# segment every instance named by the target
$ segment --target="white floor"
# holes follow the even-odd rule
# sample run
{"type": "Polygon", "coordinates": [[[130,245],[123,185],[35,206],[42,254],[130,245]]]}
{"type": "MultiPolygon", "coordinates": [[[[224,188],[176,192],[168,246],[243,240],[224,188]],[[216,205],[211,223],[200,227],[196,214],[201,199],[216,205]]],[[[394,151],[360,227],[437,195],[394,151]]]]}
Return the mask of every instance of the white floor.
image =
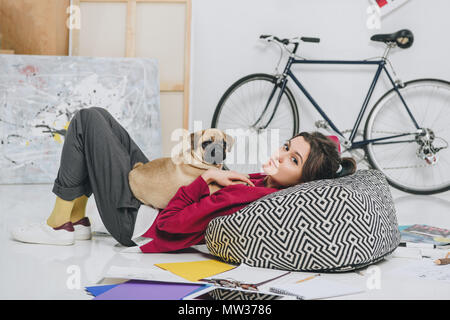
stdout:
{"type": "MultiPolygon", "coordinates": [[[[41,184],[39,185],[0,185],[0,299],[92,299],[84,292],[84,286],[94,285],[100,281],[110,266],[127,266],[144,267],[163,262],[193,261],[212,258],[210,256],[193,251],[185,253],[169,254],[120,254],[115,240],[109,236],[96,235],[91,241],[81,241],[72,246],[58,246],[32,245],[13,241],[10,237],[9,230],[15,225],[29,221],[44,221],[53,207],[55,197],[51,190],[52,184],[41,184]],[[76,279],[80,279],[79,288],[76,279]]],[[[412,260],[404,258],[389,258],[379,264],[381,278],[380,287],[357,295],[339,297],[339,299],[450,299],[450,282],[409,278],[404,279],[389,275],[390,270],[404,266],[412,260]]],[[[407,224],[422,223],[450,229],[450,192],[434,196],[415,196],[392,190],[396,204],[399,224],[407,224]]],[[[342,281],[366,286],[369,274],[358,274],[353,272],[344,274],[331,274],[325,276],[342,281]]],[[[91,218],[94,230],[104,230],[96,212],[94,198],[88,201],[88,214],[91,218]]],[[[440,251],[437,255],[444,254],[440,251]]]]}

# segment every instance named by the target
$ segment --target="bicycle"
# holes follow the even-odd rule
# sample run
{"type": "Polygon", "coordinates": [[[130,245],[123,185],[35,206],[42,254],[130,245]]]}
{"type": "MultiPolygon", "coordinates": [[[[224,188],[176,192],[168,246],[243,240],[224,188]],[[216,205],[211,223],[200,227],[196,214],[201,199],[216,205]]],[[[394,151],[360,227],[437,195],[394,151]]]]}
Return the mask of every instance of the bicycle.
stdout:
{"type": "MultiPolygon", "coordinates": [[[[416,194],[432,194],[450,190],[450,155],[448,144],[450,137],[450,82],[439,79],[426,78],[402,82],[397,76],[388,56],[391,50],[396,47],[404,49],[411,47],[415,38],[410,30],[404,29],[394,33],[372,35],[371,40],[386,44],[383,56],[361,60],[310,60],[296,55],[300,42],[320,43],[320,39],[311,37],[298,37],[287,39],[281,39],[272,35],[261,35],[260,39],[278,44],[282,53],[288,52],[289,57],[282,73],[269,74],[259,73],[246,76],[233,83],[221,98],[214,112],[211,127],[226,130],[241,128],[260,135],[272,129],[279,129],[279,141],[286,141],[299,131],[299,110],[293,94],[287,84],[290,79],[324,119],[315,122],[315,126],[320,129],[325,129],[338,136],[344,151],[361,158],[357,161],[366,161],[369,167],[382,170],[391,186],[406,192],[416,194]],[[377,68],[352,130],[340,131],[292,72],[290,67],[295,64],[377,65],[377,68]],[[375,87],[382,71],[386,74],[392,86],[373,106],[366,120],[362,140],[355,140],[375,87]],[[388,70],[387,65],[391,67],[395,80],[388,70]]],[[[242,172],[259,172],[262,163],[236,163],[232,160],[225,160],[225,167],[242,172]]]]}

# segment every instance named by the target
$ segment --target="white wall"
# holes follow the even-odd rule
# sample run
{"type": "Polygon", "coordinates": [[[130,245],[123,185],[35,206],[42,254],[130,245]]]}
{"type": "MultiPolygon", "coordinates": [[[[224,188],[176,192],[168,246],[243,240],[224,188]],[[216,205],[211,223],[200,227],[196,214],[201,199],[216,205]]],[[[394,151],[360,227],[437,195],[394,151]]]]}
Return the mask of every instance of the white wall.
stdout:
{"type": "MultiPolygon", "coordinates": [[[[406,4],[382,18],[380,30],[371,30],[366,27],[367,18],[368,0],[216,0],[193,0],[192,31],[191,109],[190,126],[192,131],[194,121],[202,121],[203,127],[209,127],[216,106],[221,96],[232,83],[246,74],[258,72],[272,73],[278,60],[279,48],[258,40],[260,34],[273,34],[280,37],[313,36],[322,38],[320,44],[302,43],[298,53],[306,58],[340,59],[360,59],[382,55],[385,45],[370,41],[370,35],[377,33],[390,33],[405,28],[411,29],[415,37],[413,46],[407,50],[397,48],[391,53],[390,58],[400,78],[405,81],[416,78],[430,77],[450,79],[450,44],[449,40],[450,24],[450,0],[409,0],[406,4]]],[[[352,127],[374,74],[374,67],[336,66],[295,66],[297,76],[341,130],[352,127]]],[[[300,130],[313,130],[314,121],[321,118],[309,103],[300,96],[300,130]]],[[[387,78],[379,83],[372,99],[373,104],[388,88],[387,78]]],[[[439,196],[450,200],[450,191],[439,196]]]]}
{"type": "MultiPolygon", "coordinates": [[[[304,57],[330,59],[359,59],[382,55],[385,45],[368,40],[371,35],[377,33],[389,33],[408,27],[415,35],[414,45],[408,49],[395,49],[390,57],[397,73],[404,81],[424,77],[435,77],[450,80],[450,45],[448,33],[450,29],[450,0],[412,0],[381,19],[381,30],[369,30],[365,24],[369,16],[366,11],[369,5],[369,0],[348,0],[344,1],[326,0],[193,0],[192,30],[193,34],[192,51],[191,129],[194,121],[203,121],[203,126],[209,126],[216,106],[221,96],[234,81],[247,74],[257,72],[273,72],[279,56],[279,48],[258,40],[260,34],[273,34],[280,37],[313,36],[322,38],[320,44],[302,43],[298,53],[304,57]]],[[[326,111],[339,128],[351,128],[353,125],[374,73],[374,66],[296,66],[298,77],[313,96],[326,111]],[[347,70],[356,71],[351,74],[347,70]]],[[[313,129],[314,120],[320,118],[310,104],[303,100],[300,112],[301,130],[313,129]]],[[[373,97],[372,103],[387,89],[387,81],[381,81],[373,97]]]]}

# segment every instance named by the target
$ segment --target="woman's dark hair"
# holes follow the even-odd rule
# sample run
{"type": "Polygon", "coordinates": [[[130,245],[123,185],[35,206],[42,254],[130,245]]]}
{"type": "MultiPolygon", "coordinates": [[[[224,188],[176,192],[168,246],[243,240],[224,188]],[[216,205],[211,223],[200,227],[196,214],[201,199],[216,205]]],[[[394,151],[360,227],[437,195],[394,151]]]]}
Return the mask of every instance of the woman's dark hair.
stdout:
{"type": "Polygon", "coordinates": [[[301,135],[310,146],[310,152],[304,165],[302,171],[302,175],[300,183],[316,180],[341,177],[352,174],[356,171],[356,162],[353,158],[347,157],[341,158],[338,149],[338,145],[331,139],[319,132],[302,132],[289,139],[291,140],[301,135]]]}

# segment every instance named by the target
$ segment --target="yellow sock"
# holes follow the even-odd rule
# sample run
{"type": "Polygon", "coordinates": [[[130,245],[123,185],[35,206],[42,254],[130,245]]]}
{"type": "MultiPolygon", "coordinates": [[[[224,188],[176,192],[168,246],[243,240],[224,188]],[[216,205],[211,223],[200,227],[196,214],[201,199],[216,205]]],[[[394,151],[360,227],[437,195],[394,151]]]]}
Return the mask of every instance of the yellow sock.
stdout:
{"type": "Polygon", "coordinates": [[[52,227],[55,228],[60,226],[70,221],[70,218],[72,210],[74,206],[75,200],[69,201],[64,200],[60,198],[57,195],[54,208],[50,216],[47,220],[47,224],[52,227]]]}
{"type": "Polygon", "coordinates": [[[84,194],[80,197],[75,199],[75,203],[72,210],[70,217],[70,221],[74,223],[85,217],[87,201],[88,201],[88,196],[87,198],[84,194]]]}

